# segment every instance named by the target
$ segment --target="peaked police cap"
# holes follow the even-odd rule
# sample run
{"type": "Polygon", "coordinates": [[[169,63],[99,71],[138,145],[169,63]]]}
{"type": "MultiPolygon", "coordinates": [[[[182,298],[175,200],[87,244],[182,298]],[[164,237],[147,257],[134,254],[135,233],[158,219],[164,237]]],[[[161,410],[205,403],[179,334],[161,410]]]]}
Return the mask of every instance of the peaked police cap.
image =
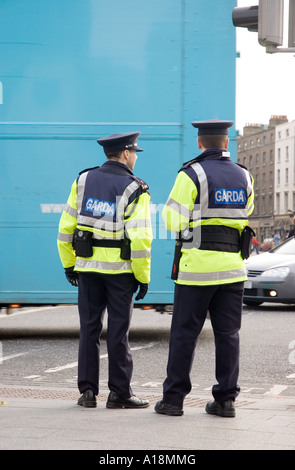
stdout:
{"type": "Polygon", "coordinates": [[[128,133],[119,133],[113,134],[103,138],[97,140],[98,144],[100,144],[104,149],[105,153],[113,152],[117,152],[125,150],[134,150],[138,152],[144,151],[140,148],[139,148],[137,144],[137,139],[140,133],[141,132],[130,132],[128,133]]]}
{"type": "Polygon", "coordinates": [[[228,128],[232,126],[234,123],[233,121],[217,120],[208,120],[206,121],[198,121],[192,122],[193,127],[198,128],[198,135],[228,135],[229,131],[228,128]]]}

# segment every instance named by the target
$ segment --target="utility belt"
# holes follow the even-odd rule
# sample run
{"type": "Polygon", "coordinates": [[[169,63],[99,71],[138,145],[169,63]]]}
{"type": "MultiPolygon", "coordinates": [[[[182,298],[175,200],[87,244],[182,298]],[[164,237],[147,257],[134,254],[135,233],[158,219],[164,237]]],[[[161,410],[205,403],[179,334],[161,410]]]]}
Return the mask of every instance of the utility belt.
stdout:
{"type": "Polygon", "coordinates": [[[76,229],[74,233],[73,240],[73,247],[75,251],[77,256],[87,258],[93,256],[93,247],[117,248],[121,248],[121,258],[125,260],[130,260],[131,254],[130,241],[125,234],[124,239],[116,240],[102,239],[98,240],[93,238],[93,233],[89,231],[85,230],[76,229]]]}
{"type": "Polygon", "coordinates": [[[176,242],[171,278],[177,280],[182,248],[187,249],[196,248],[202,250],[229,252],[236,253],[240,251],[241,253],[242,259],[247,259],[250,255],[252,240],[255,233],[249,226],[246,226],[240,235],[238,230],[230,227],[210,225],[201,225],[192,229],[188,229],[181,232],[179,238],[176,242]]]}

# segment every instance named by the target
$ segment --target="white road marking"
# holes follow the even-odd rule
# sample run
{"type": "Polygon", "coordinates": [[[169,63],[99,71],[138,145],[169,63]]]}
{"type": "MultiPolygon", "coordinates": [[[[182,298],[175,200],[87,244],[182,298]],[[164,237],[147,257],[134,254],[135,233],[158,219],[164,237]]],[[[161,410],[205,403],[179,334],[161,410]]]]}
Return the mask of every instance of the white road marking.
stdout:
{"type": "Polygon", "coordinates": [[[18,311],[14,313],[9,315],[5,314],[0,314],[0,319],[5,318],[12,318],[16,316],[28,314],[26,313],[32,313],[44,310],[46,310],[54,308],[55,307],[49,306],[51,307],[42,307],[31,309],[20,311],[18,311]]]}
{"type": "Polygon", "coordinates": [[[2,356],[0,359],[2,362],[8,360],[13,359],[17,357],[23,356],[29,353],[27,352],[22,353],[14,354],[6,356],[2,356]]]}
{"type": "Polygon", "coordinates": [[[41,376],[38,375],[32,375],[24,377],[26,379],[33,379],[41,376]]]}
{"type": "Polygon", "coordinates": [[[54,368],[48,369],[43,372],[47,373],[53,373],[68,369],[72,368],[77,367],[78,363],[76,362],[72,363],[70,363],[63,366],[58,366],[54,368]]]}
{"type": "Polygon", "coordinates": [[[43,377],[39,375],[29,375],[31,376],[22,377],[25,379],[37,380],[43,377]]]}
{"type": "Polygon", "coordinates": [[[280,395],[280,393],[288,388],[288,386],[284,385],[274,385],[268,392],[264,393],[264,396],[270,396],[274,397],[280,395]]]}
{"type": "MultiPolygon", "coordinates": [[[[61,366],[59,366],[45,370],[44,372],[47,373],[53,373],[68,369],[74,368],[77,367],[78,363],[79,362],[74,362],[61,366]]],[[[150,348],[154,346],[154,343],[149,343],[148,345],[131,348],[131,351],[139,350],[144,349],[150,348]]],[[[108,357],[108,354],[105,354],[100,356],[100,359],[103,359],[108,357]]]]}
{"type": "Polygon", "coordinates": [[[159,386],[162,386],[162,383],[154,382],[149,382],[142,384],[141,387],[156,388],[159,386]]]}
{"type": "Polygon", "coordinates": [[[242,388],[242,392],[245,393],[250,393],[255,390],[265,390],[261,387],[250,387],[246,388],[242,388]]]}

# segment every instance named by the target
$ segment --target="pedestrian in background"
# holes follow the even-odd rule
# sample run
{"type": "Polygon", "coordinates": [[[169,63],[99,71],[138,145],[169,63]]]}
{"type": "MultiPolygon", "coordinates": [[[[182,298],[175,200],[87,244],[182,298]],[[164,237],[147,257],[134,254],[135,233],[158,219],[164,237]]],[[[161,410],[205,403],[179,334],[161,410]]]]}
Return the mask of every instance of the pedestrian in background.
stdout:
{"type": "Polygon", "coordinates": [[[292,214],[290,217],[290,230],[288,236],[288,238],[290,238],[294,236],[294,230],[295,218],[295,214],[292,214]]]}
{"type": "Polygon", "coordinates": [[[280,241],[281,237],[279,232],[278,231],[274,234],[273,238],[273,242],[275,247],[277,247],[280,243],[280,241]]]}
{"type": "Polygon", "coordinates": [[[247,219],[254,209],[254,198],[253,179],[248,171],[231,161],[228,150],[228,128],[234,123],[229,121],[210,121],[192,122],[194,127],[199,129],[198,146],[202,153],[196,158],[184,164],[177,177],[163,211],[163,216],[167,229],[180,235],[176,245],[172,276],[175,281],[174,306],[172,319],[167,370],[167,376],[163,385],[163,399],[156,404],[155,409],[156,413],[177,416],[182,415],[184,398],[191,390],[190,372],[197,340],[209,311],[215,338],[216,370],[217,384],[212,387],[214,401],[207,404],[206,409],[207,413],[225,417],[235,417],[234,402],[240,391],[238,384],[239,364],[239,332],[241,324],[243,289],[243,285],[247,277],[243,259],[250,255],[252,230],[247,225],[247,219]]]}
{"type": "Polygon", "coordinates": [[[259,252],[259,248],[260,242],[258,242],[255,236],[254,236],[252,240],[253,248],[252,246],[253,250],[251,251],[254,251],[255,249],[255,251],[258,256],[259,252]]]}
{"type": "Polygon", "coordinates": [[[128,339],[129,329],[133,307],[133,293],[139,288],[136,300],[143,299],[147,292],[150,279],[150,265],[152,234],[150,217],[148,185],[132,173],[137,157],[136,153],[143,150],[136,145],[139,132],[114,134],[100,139],[97,141],[103,148],[108,160],[101,166],[82,171],[74,182],[59,224],[58,247],[60,256],[68,281],[73,285],[78,287],[78,305],[80,320],[80,331],[78,369],[78,387],[81,394],[77,404],[86,407],[96,407],[99,390],[99,369],[100,339],[105,309],[108,313],[107,336],[107,343],[109,367],[109,379],[108,384],[110,391],[106,406],[110,408],[142,408],[148,406],[150,402],[135,397],[130,385],[133,368],[133,362],[128,339]]]}

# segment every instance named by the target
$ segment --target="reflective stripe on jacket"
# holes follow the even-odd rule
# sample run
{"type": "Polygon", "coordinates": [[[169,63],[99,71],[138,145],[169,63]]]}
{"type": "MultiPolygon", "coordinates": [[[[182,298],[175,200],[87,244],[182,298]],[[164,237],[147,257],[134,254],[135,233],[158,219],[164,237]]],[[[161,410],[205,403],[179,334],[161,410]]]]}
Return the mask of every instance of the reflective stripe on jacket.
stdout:
{"type": "Polygon", "coordinates": [[[149,204],[150,196],[143,184],[126,166],[114,161],[108,161],[100,168],[95,168],[81,173],[72,186],[71,192],[61,217],[59,226],[58,243],[59,254],[64,268],[75,265],[75,270],[107,273],[111,274],[128,273],[133,272],[139,282],[146,283],[150,282],[150,265],[152,234],[149,204]],[[100,240],[113,240],[124,239],[124,232],[130,240],[131,255],[129,260],[122,260],[120,248],[93,246],[93,256],[86,258],[76,256],[72,246],[74,232],[76,228],[92,232],[93,239],[100,240]]]}
{"type": "MultiPolygon", "coordinates": [[[[249,172],[231,161],[228,156],[228,152],[216,150],[205,151],[201,156],[190,163],[184,165],[177,177],[175,183],[163,210],[163,216],[167,230],[178,233],[201,225],[229,227],[238,230],[240,234],[248,222],[248,217],[254,209],[254,198],[253,179],[249,172]]],[[[240,252],[229,252],[201,249],[193,247],[187,248],[182,247],[177,284],[204,285],[222,284],[247,280],[246,270],[240,252]]]]}

